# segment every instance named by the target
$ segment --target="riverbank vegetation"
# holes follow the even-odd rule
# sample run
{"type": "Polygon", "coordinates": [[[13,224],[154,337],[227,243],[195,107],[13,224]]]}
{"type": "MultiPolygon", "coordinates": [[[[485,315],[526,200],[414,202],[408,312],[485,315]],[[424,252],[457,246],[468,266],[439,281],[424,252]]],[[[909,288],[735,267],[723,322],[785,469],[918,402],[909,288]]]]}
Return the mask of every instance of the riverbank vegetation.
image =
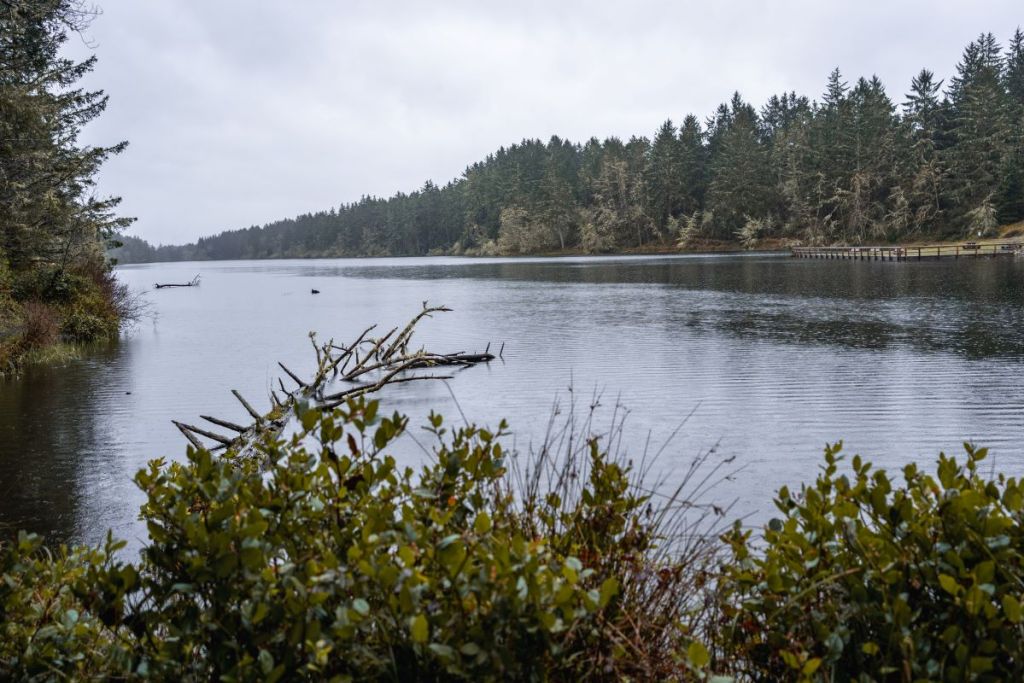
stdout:
{"type": "Polygon", "coordinates": [[[76,0],[14,0],[0,4],[0,374],[9,373],[31,358],[54,357],[56,344],[76,344],[115,336],[123,319],[132,315],[132,299],[126,288],[114,279],[104,253],[115,233],[127,227],[132,221],[114,214],[120,198],[95,196],[95,178],[102,163],[125,148],[124,142],[107,147],[82,146],[78,141],[82,127],[102,113],[108,100],[102,91],[84,91],[76,84],[94,67],[95,57],[77,63],[61,56],[61,47],[71,36],[85,29],[95,12],[76,0]]]}
{"type": "Polygon", "coordinates": [[[147,499],[142,509],[150,539],[136,561],[117,554],[122,544],[47,550],[39,538],[23,534],[0,545],[0,676],[13,679],[234,680],[856,680],[1017,680],[1024,655],[1021,604],[1024,495],[1018,480],[983,475],[984,450],[968,448],[965,460],[942,457],[932,475],[908,464],[899,480],[855,457],[847,467],[838,446],[828,448],[818,481],[792,492],[782,488],[776,500],[780,517],[761,530],[722,527],[727,511],[708,503],[707,482],[725,473],[726,463],[698,458],[676,489],[652,488],[650,462],[607,451],[617,433],[595,436],[591,421],[569,422],[539,449],[525,456],[506,449],[504,424],[495,432],[430,416],[431,456],[418,468],[400,468],[388,452],[408,421],[361,397],[331,411],[311,409],[300,415],[297,434],[265,443],[263,461],[191,448],[183,462],[154,461],[135,478],[147,499]]]}
{"type": "Polygon", "coordinates": [[[787,244],[824,245],[993,236],[998,227],[1024,219],[1024,33],[1018,28],[1004,49],[993,34],[983,34],[966,47],[952,78],[945,82],[923,68],[903,94],[892,94],[877,77],[848,80],[836,68],[818,100],[789,91],[772,97],[759,108],[736,93],[704,120],[693,114],[663,124],[651,137],[592,139],[580,144],[556,137],[510,145],[467,167],[462,176],[442,186],[429,181],[419,190],[386,198],[368,197],[335,208],[204,238],[191,245],[154,247],[134,237],[117,256],[122,261],[449,254],[508,254],[737,248],[787,244]]]}

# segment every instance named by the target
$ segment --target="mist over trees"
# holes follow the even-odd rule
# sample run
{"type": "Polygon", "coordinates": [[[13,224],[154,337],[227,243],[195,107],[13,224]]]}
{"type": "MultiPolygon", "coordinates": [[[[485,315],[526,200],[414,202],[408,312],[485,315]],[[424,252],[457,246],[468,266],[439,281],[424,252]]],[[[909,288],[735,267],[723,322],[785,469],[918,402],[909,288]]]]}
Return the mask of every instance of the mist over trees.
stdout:
{"type": "Polygon", "coordinates": [[[138,245],[121,260],[227,259],[320,256],[424,255],[433,253],[516,254],[578,250],[595,253],[655,247],[801,243],[810,245],[989,235],[1000,225],[1024,219],[1024,33],[1018,28],[1004,49],[990,32],[968,44],[948,84],[923,68],[903,94],[891,94],[877,77],[848,81],[837,68],[829,75],[823,92],[816,100],[793,92],[777,94],[758,109],[737,92],[703,121],[690,113],[679,124],[667,119],[651,137],[613,138],[574,143],[556,136],[545,142],[532,138],[499,150],[467,168],[461,177],[441,186],[429,181],[416,191],[383,198],[366,196],[355,203],[201,239],[192,245],[154,248],[138,245]]]}

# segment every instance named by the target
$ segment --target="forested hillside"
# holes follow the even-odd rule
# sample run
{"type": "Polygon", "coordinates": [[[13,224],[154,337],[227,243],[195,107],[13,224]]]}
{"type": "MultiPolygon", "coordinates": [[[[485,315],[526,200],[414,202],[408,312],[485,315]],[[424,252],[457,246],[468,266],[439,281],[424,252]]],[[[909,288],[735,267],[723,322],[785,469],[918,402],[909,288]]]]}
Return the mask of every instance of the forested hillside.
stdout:
{"type": "Polygon", "coordinates": [[[1018,28],[1004,50],[993,34],[984,34],[966,47],[952,79],[946,84],[925,68],[914,78],[905,95],[892,95],[876,77],[847,81],[837,68],[829,77],[819,100],[791,92],[773,96],[759,109],[736,93],[704,120],[690,113],[677,125],[668,119],[651,137],[591,139],[580,145],[554,136],[548,142],[525,140],[488,156],[442,187],[429,181],[419,190],[386,198],[368,197],[340,207],[201,239],[190,246],[152,248],[140,242],[122,260],[220,259],[360,255],[419,255],[433,253],[517,254],[574,250],[596,253],[669,246],[754,245],[784,241],[812,244],[875,242],[991,234],[997,226],[1024,218],[1024,33],[1018,28]]]}
{"type": "Polygon", "coordinates": [[[0,375],[18,367],[27,355],[49,349],[58,341],[83,342],[116,335],[124,315],[131,314],[128,291],[114,280],[103,253],[112,235],[133,221],[116,215],[117,197],[98,197],[95,193],[95,177],[104,161],[125,149],[125,142],[102,147],[79,144],[81,128],[104,112],[108,100],[103,92],[82,89],[78,81],[93,69],[95,56],[79,63],[62,56],[61,49],[69,36],[83,32],[98,10],[79,0],[4,0],[0,5],[0,375]]]}

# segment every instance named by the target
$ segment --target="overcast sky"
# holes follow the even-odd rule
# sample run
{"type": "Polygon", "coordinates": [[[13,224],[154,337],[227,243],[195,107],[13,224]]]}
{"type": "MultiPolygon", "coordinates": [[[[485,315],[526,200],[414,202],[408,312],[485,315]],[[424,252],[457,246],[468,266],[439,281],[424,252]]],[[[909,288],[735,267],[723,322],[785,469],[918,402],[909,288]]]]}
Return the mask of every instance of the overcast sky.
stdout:
{"type": "MultiPolygon", "coordinates": [[[[901,102],[912,76],[924,66],[948,79],[965,45],[982,31],[993,31],[1004,45],[1024,16],[1020,0],[974,2],[873,0],[826,2],[821,0],[613,2],[530,1],[400,2],[225,0],[98,0],[103,12],[87,32],[100,62],[86,84],[106,90],[112,100],[104,117],[89,125],[83,140],[91,145],[129,139],[129,150],[103,168],[99,192],[124,196],[123,213],[139,217],[131,232],[155,243],[182,243],[206,235],[336,206],[368,194],[384,196],[420,187],[427,178],[443,184],[498,147],[531,138],[653,135],[660,122],[694,113],[702,119],[736,89],[759,107],[770,94],[791,90],[818,98],[829,70],[838,65],[848,80],[878,74],[894,99],[901,102]]],[[[89,52],[76,36],[68,47],[76,56],[89,52]]]]}

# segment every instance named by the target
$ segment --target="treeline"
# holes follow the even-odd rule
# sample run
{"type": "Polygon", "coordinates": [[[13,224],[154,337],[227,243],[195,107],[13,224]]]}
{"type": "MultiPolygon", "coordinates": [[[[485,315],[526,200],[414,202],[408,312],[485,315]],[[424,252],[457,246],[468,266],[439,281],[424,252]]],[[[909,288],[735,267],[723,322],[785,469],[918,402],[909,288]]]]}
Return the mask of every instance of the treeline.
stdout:
{"type": "Polygon", "coordinates": [[[819,102],[792,92],[774,96],[758,110],[737,93],[703,122],[691,113],[679,125],[667,120],[652,137],[592,139],[580,145],[554,136],[548,142],[525,140],[488,156],[442,187],[428,181],[421,189],[386,199],[370,197],[332,209],[201,239],[192,245],[143,249],[148,260],[207,259],[450,253],[530,253],[568,249],[597,252],[712,241],[754,245],[769,240],[794,240],[807,244],[846,243],[990,234],[1000,225],[1024,219],[1024,33],[1018,28],[1005,51],[992,34],[983,34],[967,46],[951,80],[946,84],[925,68],[913,79],[908,92],[898,104],[876,76],[848,84],[838,70],[832,72],[819,102]]]}

